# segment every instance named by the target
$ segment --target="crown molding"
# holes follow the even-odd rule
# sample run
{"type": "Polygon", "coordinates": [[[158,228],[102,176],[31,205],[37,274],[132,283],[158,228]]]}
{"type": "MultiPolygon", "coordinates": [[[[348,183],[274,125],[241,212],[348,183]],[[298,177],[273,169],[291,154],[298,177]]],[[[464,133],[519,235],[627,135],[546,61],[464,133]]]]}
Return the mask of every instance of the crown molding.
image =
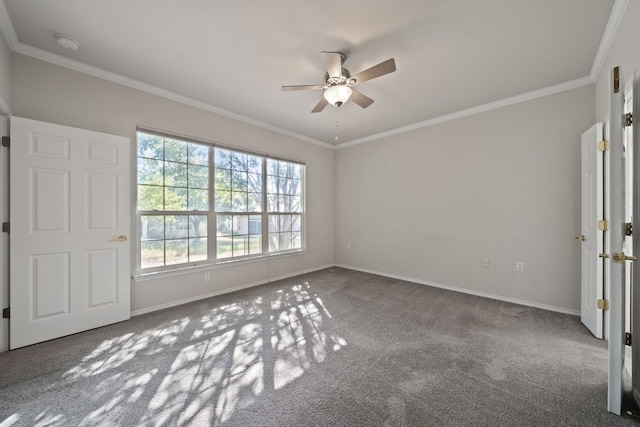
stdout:
{"type": "Polygon", "coordinates": [[[333,145],[262,122],[212,105],[168,90],[114,73],[91,65],[18,42],[13,51],[20,54],[41,60],[115,83],[168,99],[248,124],[267,130],[327,148],[334,149],[333,145]]]}
{"type": "Polygon", "coordinates": [[[573,89],[597,82],[600,73],[628,6],[630,0],[616,0],[611,12],[591,69],[589,76],[556,85],[546,88],[490,103],[445,115],[395,129],[335,145],[336,150],[368,142],[453,120],[495,109],[573,89]]]}
{"type": "Polygon", "coordinates": [[[474,107],[441,116],[373,135],[336,145],[337,149],[345,148],[400,134],[469,116],[488,111],[543,97],[588,85],[594,83],[590,76],[578,79],[523,94],[474,107]]]}
{"type": "Polygon", "coordinates": [[[8,44],[10,49],[13,51],[19,42],[17,35],[11,21],[5,4],[3,0],[0,0],[0,30],[3,34],[8,44]]]}
{"type": "Polygon", "coordinates": [[[0,0],[0,30],[3,34],[11,51],[51,63],[125,86],[152,94],[216,114],[261,128],[270,131],[327,148],[334,149],[333,145],[310,137],[280,128],[212,105],[165,89],[133,79],[59,55],[25,44],[20,42],[13,26],[4,2],[0,0]]]}
{"type": "Polygon", "coordinates": [[[592,66],[590,76],[593,81],[597,81],[613,41],[624,16],[626,10],[630,0],[616,0],[613,7],[602,38],[592,66]]]}
{"type": "Polygon", "coordinates": [[[20,42],[8,14],[4,1],[0,0],[0,28],[11,50],[15,52],[122,85],[181,103],[286,136],[334,150],[361,144],[480,113],[584,86],[596,82],[603,66],[611,46],[630,0],[616,0],[613,7],[591,69],[589,76],[497,101],[474,107],[380,133],[334,145],[300,134],[277,127],[170,91],[59,55],[48,52],[20,42]]]}

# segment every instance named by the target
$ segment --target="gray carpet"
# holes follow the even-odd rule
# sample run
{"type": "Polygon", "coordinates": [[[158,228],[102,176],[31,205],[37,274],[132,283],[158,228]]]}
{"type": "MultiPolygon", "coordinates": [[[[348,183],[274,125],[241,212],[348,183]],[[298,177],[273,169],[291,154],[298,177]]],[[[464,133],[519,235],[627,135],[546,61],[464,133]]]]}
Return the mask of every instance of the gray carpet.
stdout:
{"type": "Polygon", "coordinates": [[[607,379],[607,343],[594,339],[576,317],[467,295],[339,268],[329,269],[141,316],[122,323],[0,354],[0,426],[207,426],[553,426],[640,426],[632,416],[617,417],[606,411],[607,379]]]}

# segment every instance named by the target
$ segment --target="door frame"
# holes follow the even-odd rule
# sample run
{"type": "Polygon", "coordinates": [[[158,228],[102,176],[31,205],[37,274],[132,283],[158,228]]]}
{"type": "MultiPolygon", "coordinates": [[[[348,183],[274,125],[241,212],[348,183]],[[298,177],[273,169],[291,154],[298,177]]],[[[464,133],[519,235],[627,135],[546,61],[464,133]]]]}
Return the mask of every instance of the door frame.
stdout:
{"type": "Polygon", "coordinates": [[[610,100],[609,141],[608,189],[609,227],[610,231],[607,235],[609,257],[605,259],[606,279],[605,289],[608,293],[609,306],[608,317],[609,342],[608,351],[608,411],[617,415],[621,414],[624,386],[623,375],[625,352],[625,275],[626,263],[613,262],[613,254],[623,252],[625,212],[625,164],[623,148],[624,131],[622,125],[624,106],[624,80],[620,67],[614,67],[610,73],[610,100]]]}
{"type": "MultiPolygon", "coordinates": [[[[640,336],[640,266],[636,263],[632,268],[632,276],[631,295],[629,298],[631,301],[631,333],[640,336]]],[[[640,132],[637,131],[637,126],[633,126],[632,143],[636,149],[633,151],[633,181],[634,185],[633,210],[634,213],[640,213],[640,199],[637,195],[637,190],[640,189],[640,132]]],[[[631,362],[632,394],[637,404],[640,405],[640,343],[632,341],[631,362]]],[[[633,76],[632,95],[633,95],[632,110],[632,114],[637,117],[640,112],[640,73],[636,71],[633,76]]],[[[635,230],[640,230],[640,214],[633,215],[632,225],[635,230]]],[[[633,253],[637,256],[640,252],[640,237],[633,240],[633,253]]]]}
{"type": "MultiPolygon", "coordinates": [[[[0,233],[0,310],[9,307],[9,238],[7,233],[0,233]]],[[[8,221],[9,181],[9,153],[8,149],[4,147],[0,147],[0,222],[4,222],[8,221]]],[[[10,112],[5,102],[0,97],[0,137],[6,136],[10,137],[10,112]]],[[[4,319],[0,317],[0,353],[9,350],[9,319],[4,319]]]]}

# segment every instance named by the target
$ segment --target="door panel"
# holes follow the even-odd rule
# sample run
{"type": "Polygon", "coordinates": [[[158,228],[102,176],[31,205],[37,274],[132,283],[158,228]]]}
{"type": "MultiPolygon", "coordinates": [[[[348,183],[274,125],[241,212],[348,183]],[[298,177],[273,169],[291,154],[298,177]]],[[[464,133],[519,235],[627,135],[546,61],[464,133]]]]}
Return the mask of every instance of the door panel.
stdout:
{"type": "Polygon", "coordinates": [[[32,168],[30,180],[31,186],[29,205],[32,207],[30,218],[29,230],[32,235],[44,233],[69,233],[69,171],[32,168]]]}
{"type": "Polygon", "coordinates": [[[110,304],[117,304],[118,298],[117,273],[118,269],[117,260],[117,252],[114,248],[104,250],[88,251],[86,255],[87,274],[88,304],[88,308],[95,308],[110,304]]]}
{"type": "Polygon", "coordinates": [[[117,177],[112,175],[107,175],[87,174],[87,180],[88,196],[87,225],[88,231],[98,231],[102,230],[111,231],[116,231],[117,225],[117,213],[116,209],[118,205],[117,196],[118,196],[117,177]]]}
{"type": "Polygon", "coordinates": [[[12,121],[10,212],[11,223],[10,244],[11,251],[10,298],[11,304],[10,345],[12,349],[124,320],[130,318],[130,253],[129,242],[117,236],[128,236],[130,228],[130,139],[122,137],[14,117],[12,121]]]}
{"type": "Polygon", "coordinates": [[[603,218],[603,152],[598,150],[597,143],[603,139],[602,124],[598,123],[582,135],[582,210],[581,277],[581,321],[592,333],[597,338],[603,338],[603,311],[597,307],[597,300],[603,298],[603,274],[602,259],[597,255],[603,252],[603,232],[597,229],[597,221],[603,218]]]}
{"type": "Polygon", "coordinates": [[[32,279],[30,283],[32,296],[32,301],[34,308],[33,320],[39,320],[48,319],[55,316],[64,316],[69,314],[70,277],[69,270],[69,252],[62,253],[34,255],[30,256],[31,274],[32,279]]]}

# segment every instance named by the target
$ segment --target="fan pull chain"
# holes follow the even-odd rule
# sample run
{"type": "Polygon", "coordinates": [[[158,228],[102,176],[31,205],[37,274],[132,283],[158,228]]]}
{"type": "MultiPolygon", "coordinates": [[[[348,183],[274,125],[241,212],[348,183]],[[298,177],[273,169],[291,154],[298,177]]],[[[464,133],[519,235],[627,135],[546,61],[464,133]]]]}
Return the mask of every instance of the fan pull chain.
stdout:
{"type": "Polygon", "coordinates": [[[339,137],[339,107],[336,107],[335,109],[336,113],[335,130],[335,141],[338,141],[339,137]]]}

